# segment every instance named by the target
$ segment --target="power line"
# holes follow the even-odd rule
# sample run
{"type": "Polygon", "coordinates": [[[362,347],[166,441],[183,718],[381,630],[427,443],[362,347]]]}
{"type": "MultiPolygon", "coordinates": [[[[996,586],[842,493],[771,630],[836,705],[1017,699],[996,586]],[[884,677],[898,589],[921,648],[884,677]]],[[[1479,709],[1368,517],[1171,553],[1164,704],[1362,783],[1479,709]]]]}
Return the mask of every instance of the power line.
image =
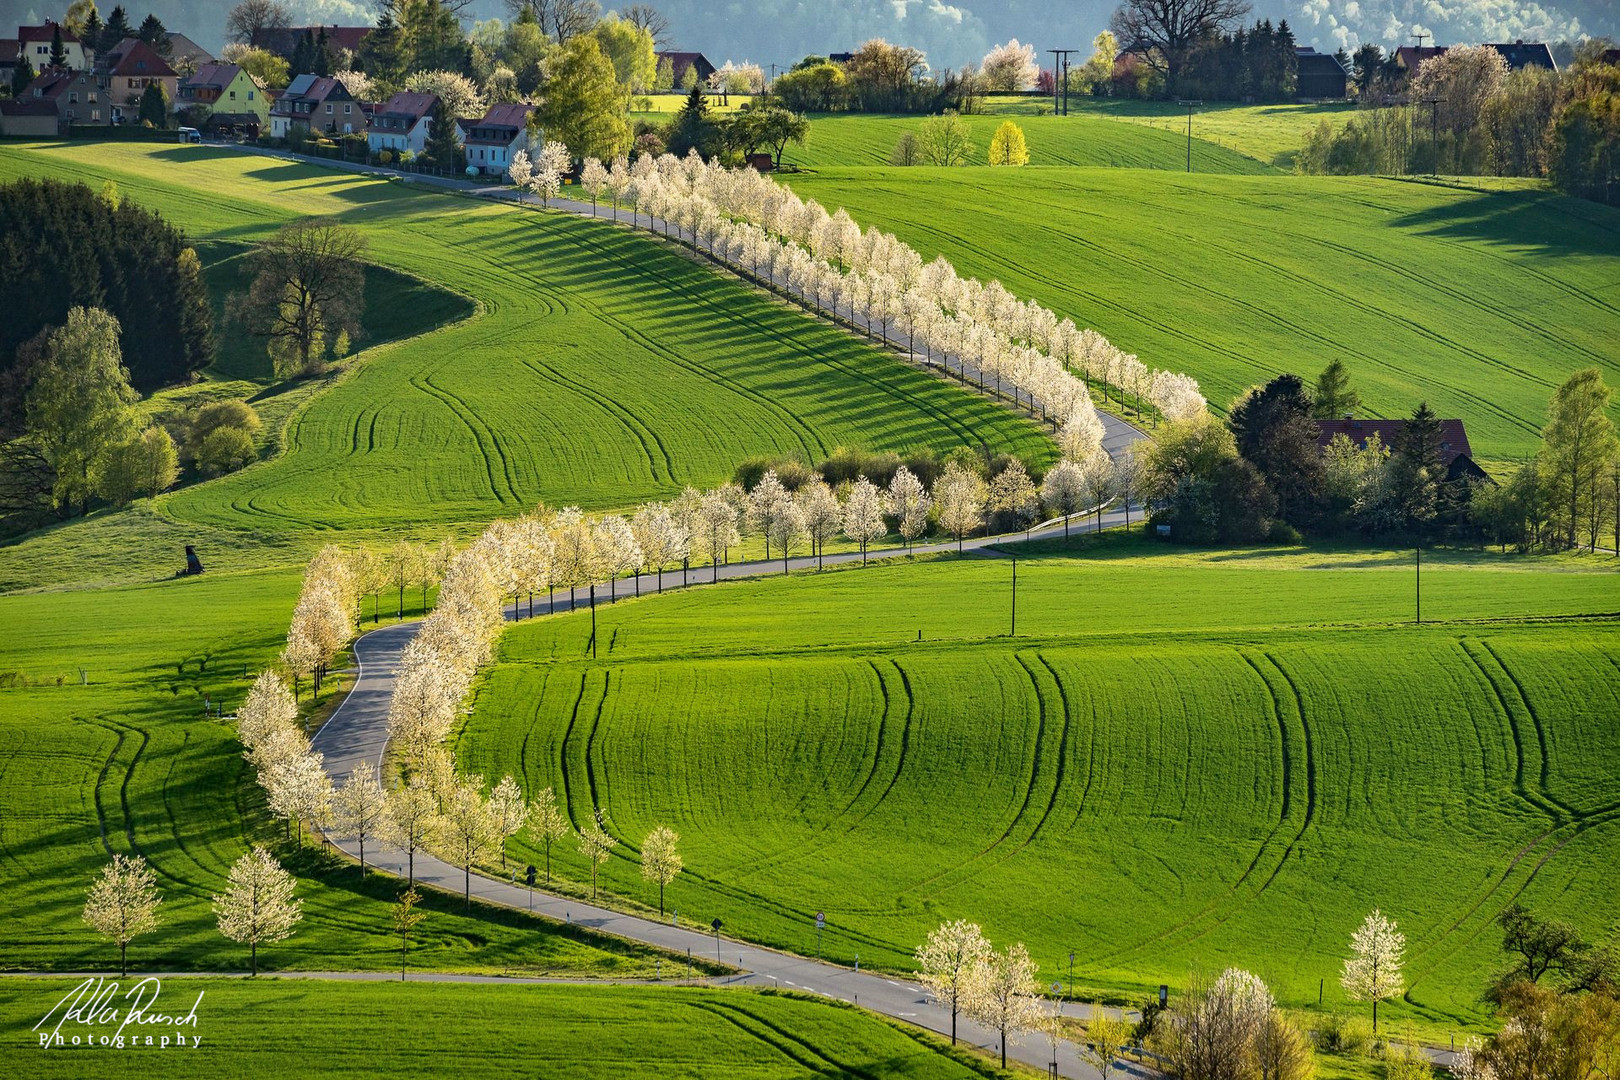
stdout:
{"type": "Polygon", "coordinates": [[[1192,173],[1192,122],[1194,109],[1203,105],[1202,100],[1179,100],[1178,105],[1186,107],[1188,111],[1187,136],[1187,173],[1192,173]]]}
{"type": "Polygon", "coordinates": [[[1054,55],[1053,75],[1054,79],[1054,115],[1067,115],[1069,56],[1079,51],[1075,49],[1054,49],[1046,50],[1054,55]],[[1061,95],[1061,109],[1059,104],[1061,95]]]}

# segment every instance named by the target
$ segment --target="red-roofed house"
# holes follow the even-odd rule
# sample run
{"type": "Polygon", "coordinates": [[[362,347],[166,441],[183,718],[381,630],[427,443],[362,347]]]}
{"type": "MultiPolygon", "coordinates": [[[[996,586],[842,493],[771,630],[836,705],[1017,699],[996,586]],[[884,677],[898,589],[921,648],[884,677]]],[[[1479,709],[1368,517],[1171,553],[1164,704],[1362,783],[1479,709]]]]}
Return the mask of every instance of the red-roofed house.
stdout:
{"type": "Polygon", "coordinates": [[[695,68],[697,79],[705,84],[717,69],[701,52],[679,51],[658,51],[656,55],[658,62],[669,60],[672,68],[674,88],[684,87],[688,68],[695,68]]]}
{"type": "Polygon", "coordinates": [[[111,110],[111,122],[116,124],[135,119],[142,94],[152,84],[161,84],[171,104],[177,96],[178,75],[165,59],[143,41],[136,38],[126,38],[112,49],[96,57],[96,71],[111,110]]]}
{"type": "Polygon", "coordinates": [[[49,100],[24,97],[18,99],[0,101],[0,136],[15,137],[56,137],[59,133],[59,114],[55,103],[49,100]]]}
{"type": "Polygon", "coordinates": [[[432,113],[439,101],[438,95],[429,92],[418,93],[396,92],[386,103],[375,107],[368,132],[368,148],[373,155],[386,150],[395,155],[408,151],[414,154],[421,154],[425,146],[432,113]]]}
{"type": "Polygon", "coordinates": [[[305,127],[312,132],[339,133],[365,132],[366,128],[365,113],[342,84],[334,78],[301,73],[277,97],[270,112],[271,131],[272,137],[286,139],[293,128],[305,127]]]}
{"type": "MultiPolygon", "coordinates": [[[[1357,448],[1364,450],[1369,440],[1375,433],[1384,447],[1393,448],[1399,444],[1407,425],[1406,420],[1375,420],[1348,417],[1338,420],[1317,420],[1319,449],[1325,450],[1337,435],[1345,434],[1357,448]]],[[[1456,419],[1439,420],[1440,448],[1440,462],[1448,469],[1448,480],[1464,476],[1471,479],[1490,480],[1489,476],[1474,461],[1463,421],[1456,419]]]]}
{"type": "Polygon", "coordinates": [[[529,148],[528,122],[536,106],[524,104],[501,104],[491,106],[483,117],[475,121],[462,121],[468,166],[490,175],[504,175],[511,162],[513,153],[529,148]]]}
{"type": "Polygon", "coordinates": [[[47,21],[41,26],[20,26],[17,31],[20,51],[38,73],[50,66],[50,55],[55,34],[59,32],[62,40],[66,67],[75,70],[82,69],[87,66],[85,53],[80,39],[69,30],[52,21],[47,21]]]}
{"type": "Polygon", "coordinates": [[[346,50],[357,53],[361,43],[372,30],[372,26],[347,27],[333,25],[329,26],[265,27],[253,32],[250,43],[253,47],[265,49],[290,61],[301,40],[316,42],[324,30],[328,46],[335,52],[346,50]]]}
{"type": "Polygon", "coordinates": [[[1448,47],[1439,46],[1425,47],[1404,46],[1397,49],[1395,55],[1396,66],[1409,78],[1415,75],[1423,63],[1432,58],[1443,55],[1448,51],[1448,47]]]}
{"type": "Polygon", "coordinates": [[[22,60],[21,43],[16,39],[0,39],[0,79],[9,85],[10,81],[22,60]]]}

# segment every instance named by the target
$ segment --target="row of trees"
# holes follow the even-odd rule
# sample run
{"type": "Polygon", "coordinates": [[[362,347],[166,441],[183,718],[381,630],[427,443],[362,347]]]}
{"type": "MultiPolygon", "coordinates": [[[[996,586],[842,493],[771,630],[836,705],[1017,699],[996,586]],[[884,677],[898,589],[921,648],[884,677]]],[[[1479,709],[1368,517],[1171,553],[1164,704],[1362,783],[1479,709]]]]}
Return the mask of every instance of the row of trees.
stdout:
{"type": "Polygon", "coordinates": [[[1113,386],[1123,407],[1129,395],[1138,407],[1150,400],[1166,418],[1186,418],[1203,412],[1205,403],[1194,380],[1177,373],[1152,371],[1135,356],[1121,352],[1095,331],[1080,329],[1034,301],[1021,301],[998,283],[961,278],[943,256],[927,264],[911,246],[872,227],[863,231],[842,208],[834,213],[749,169],[729,169],[691,154],[684,158],[667,155],[615,160],[610,167],[588,160],[581,180],[594,201],[607,195],[616,209],[628,201],[634,221],[670,234],[677,225],[695,248],[743,273],[778,287],[809,308],[905,350],[958,375],[1000,395],[1010,393],[1013,402],[1056,427],[1065,443],[1099,429],[1089,387],[1095,381],[1106,395],[1113,386]]]}
{"type": "MultiPolygon", "coordinates": [[[[232,864],[225,891],[212,897],[218,931],[230,941],[249,945],[251,972],[256,975],[258,947],[290,938],[302,916],[302,902],[294,896],[297,882],[265,848],[256,845],[232,864]]],[[[118,947],[120,972],[127,975],[127,949],[135,939],[158,930],[161,899],[155,875],[142,856],[115,855],[88,890],[82,918],[96,932],[118,947]]]]}
{"type": "Polygon", "coordinates": [[[1311,133],[1298,160],[1300,171],[1329,174],[1397,174],[1435,172],[1548,178],[1569,193],[1613,202],[1618,194],[1611,188],[1620,159],[1620,66],[1602,62],[1602,53],[1587,51],[1571,68],[1555,72],[1532,67],[1511,73],[1500,51],[1481,46],[1455,47],[1426,61],[1412,80],[1403,104],[1386,105],[1384,96],[1369,92],[1359,113],[1338,128],[1326,120],[1311,133]]]}

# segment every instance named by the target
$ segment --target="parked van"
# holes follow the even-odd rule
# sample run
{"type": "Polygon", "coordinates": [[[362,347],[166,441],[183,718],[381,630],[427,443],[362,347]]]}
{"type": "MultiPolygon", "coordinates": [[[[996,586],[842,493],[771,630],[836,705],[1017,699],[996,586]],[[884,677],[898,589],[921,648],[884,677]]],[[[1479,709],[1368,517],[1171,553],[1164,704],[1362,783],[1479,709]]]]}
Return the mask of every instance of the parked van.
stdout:
{"type": "Polygon", "coordinates": [[[202,140],[200,131],[192,127],[180,127],[178,130],[178,141],[183,144],[187,143],[196,144],[200,144],[202,140]]]}

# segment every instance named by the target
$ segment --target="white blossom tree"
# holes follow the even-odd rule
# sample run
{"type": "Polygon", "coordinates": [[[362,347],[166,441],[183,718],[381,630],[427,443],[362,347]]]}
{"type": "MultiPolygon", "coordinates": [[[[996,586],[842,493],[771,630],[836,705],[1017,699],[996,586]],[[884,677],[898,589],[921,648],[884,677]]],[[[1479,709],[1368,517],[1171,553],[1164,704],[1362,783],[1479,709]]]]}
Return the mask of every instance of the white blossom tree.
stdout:
{"type": "Polygon", "coordinates": [[[580,850],[590,863],[592,895],[593,902],[597,895],[597,880],[599,867],[610,858],[613,848],[617,846],[618,840],[606,831],[602,810],[598,808],[594,813],[591,821],[579,835],[579,844],[580,850]]]}
{"type": "Polygon", "coordinates": [[[886,494],[863,475],[858,477],[850,489],[844,504],[842,529],[845,535],[859,546],[864,566],[870,542],[883,538],[888,532],[884,517],[888,509],[888,502],[886,494]]]}
{"type": "Polygon", "coordinates": [[[502,870],[507,866],[506,843],[526,826],[529,818],[529,809],[520,786],[509,773],[492,789],[489,799],[489,807],[498,837],[497,843],[501,850],[502,870]]]}
{"type": "Polygon", "coordinates": [[[213,909],[221,934],[229,940],[250,945],[251,974],[256,976],[258,946],[283,941],[292,935],[301,915],[301,901],[293,897],[297,882],[264,847],[255,846],[232,865],[225,893],[213,895],[213,909]]]}
{"type": "Polygon", "coordinates": [[[549,208],[550,200],[560,193],[563,181],[571,166],[571,158],[566,144],[552,140],[545,143],[534,165],[531,183],[532,190],[540,197],[543,206],[549,208]]]}
{"type": "Polygon", "coordinates": [[[1133,501],[1141,497],[1147,471],[1146,460],[1146,441],[1130,443],[1113,462],[1113,487],[1119,498],[1125,513],[1125,523],[1128,528],[1130,522],[1130,509],[1133,501]]]}
{"type": "Polygon", "coordinates": [[[820,569],[826,542],[835,537],[842,528],[843,510],[830,488],[818,476],[800,487],[794,496],[804,522],[805,531],[813,547],[820,569]]]}
{"type": "Polygon", "coordinates": [[[1007,515],[1016,527],[1027,529],[1038,515],[1040,507],[1039,493],[1022,462],[1014,457],[990,483],[988,504],[992,512],[1007,515]]]}
{"type": "Polygon", "coordinates": [[[332,798],[334,826],[340,834],[354,838],[359,846],[362,878],[366,871],[365,846],[368,839],[373,839],[388,829],[389,805],[387,794],[378,782],[372,768],[361,768],[353,771],[344,785],[336,790],[332,798]]]}
{"type": "Polygon", "coordinates": [[[464,905],[470,910],[470,867],[487,856],[498,840],[498,825],[482,790],[483,777],[474,776],[455,784],[444,799],[442,811],[435,820],[430,842],[439,853],[454,865],[462,866],[464,873],[464,905]]]}
{"type": "Polygon", "coordinates": [[[957,538],[960,552],[964,537],[984,524],[984,511],[987,491],[983,479],[954,462],[950,462],[935,486],[933,493],[941,527],[957,538]]]}
{"type": "Polygon", "coordinates": [[[600,160],[594,157],[586,157],[583,163],[580,178],[581,187],[591,196],[592,216],[596,215],[597,201],[608,190],[610,175],[600,160]]]}
{"type": "Polygon", "coordinates": [[[1005,44],[996,46],[987,53],[981,62],[981,73],[987,89],[996,92],[1018,92],[1030,89],[1035,85],[1039,72],[1035,57],[1035,51],[1033,45],[1023,45],[1015,38],[1005,44]]]}
{"type": "Polygon", "coordinates": [[[553,845],[573,832],[571,823],[558,804],[554,789],[548,786],[538,794],[530,808],[528,822],[535,837],[543,844],[545,855],[545,872],[547,883],[551,881],[551,854],[553,845]]]}
{"type": "Polygon", "coordinates": [[[1043,481],[1041,492],[1042,500],[1050,512],[1063,517],[1065,537],[1069,535],[1070,517],[1085,507],[1086,484],[1082,470],[1072,461],[1064,458],[1049,470],[1043,481]]]}
{"type": "Polygon", "coordinates": [[[292,694],[283,681],[275,672],[267,670],[260,673],[237,712],[238,739],[250,751],[277,729],[290,729],[297,723],[297,706],[292,694]]]}
{"type": "Polygon", "coordinates": [[[704,494],[699,507],[699,531],[694,535],[695,545],[711,562],[713,574],[712,580],[717,581],[719,565],[726,559],[729,549],[740,541],[737,509],[723,490],[715,490],[704,494]]]}
{"type": "Polygon", "coordinates": [[[154,875],[141,856],[128,857],[116,853],[87,891],[83,920],[98,933],[118,946],[120,954],[120,975],[127,975],[127,947],[134,938],[153,932],[158,928],[158,909],[161,902],[154,875]]]}
{"type": "Polygon", "coordinates": [[[1023,943],[1014,943],[1001,953],[991,953],[976,964],[970,973],[964,1011],[970,1018],[999,1034],[1002,1069],[1006,1067],[1006,1052],[1008,1041],[1038,1028],[1042,1013],[1036,976],[1037,968],[1023,943]]]}
{"type": "Polygon", "coordinates": [[[418,774],[394,791],[389,800],[389,811],[381,836],[382,840],[407,854],[408,864],[408,883],[414,886],[414,854],[426,845],[437,813],[437,805],[425,776],[418,774]]]}
{"type": "Polygon", "coordinates": [[[967,1002],[971,981],[978,967],[992,955],[992,949],[978,924],[962,920],[941,923],[915,952],[920,980],[934,999],[951,1009],[951,1043],[957,1042],[957,1019],[967,1002]]]}
{"type": "Polygon", "coordinates": [[[1399,996],[1405,989],[1403,974],[1405,939],[1394,922],[1375,908],[1353,934],[1350,943],[1351,952],[1344,962],[1341,984],[1352,1001],[1372,1003],[1373,1028],[1376,1035],[1379,1002],[1399,996]]]}
{"type": "Polygon", "coordinates": [[[916,539],[926,531],[931,503],[923,482],[903,464],[895,473],[888,488],[888,500],[890,511],[896,518],[896,531],[907,543],[909,550],[916,539]]]}
{"type": "Polygon", "coordinates": [[[683,861],[677,849],[679,835],[667,826],[658,826],[648,836],[643,845],[641,855],[641,871],[644,878],[657,884],[659,888],[659,911],[661,918],[664,912],[665,889],[683,869],[683,861]]]}
{"type": "Polygon", "coordinates": [[[1115,498],[1113,461],[1099,448],[1078,464],[1084,502],[1095,509],[1097,528],[1101,532],[1103,509],[1115,498]]]}
{"type": "Polygon", "coordinates": [[[331,781],[322,765],[322,754],[303,752],[277,763],[261,776],[261,783],[266,792],[267,802],[273,814],[287,820],[290,830],[293,822],[297,821],[297,834],[301,845],[305,825],[320,828],[326,823],[330,811],[332,788],[331,781]]]}

